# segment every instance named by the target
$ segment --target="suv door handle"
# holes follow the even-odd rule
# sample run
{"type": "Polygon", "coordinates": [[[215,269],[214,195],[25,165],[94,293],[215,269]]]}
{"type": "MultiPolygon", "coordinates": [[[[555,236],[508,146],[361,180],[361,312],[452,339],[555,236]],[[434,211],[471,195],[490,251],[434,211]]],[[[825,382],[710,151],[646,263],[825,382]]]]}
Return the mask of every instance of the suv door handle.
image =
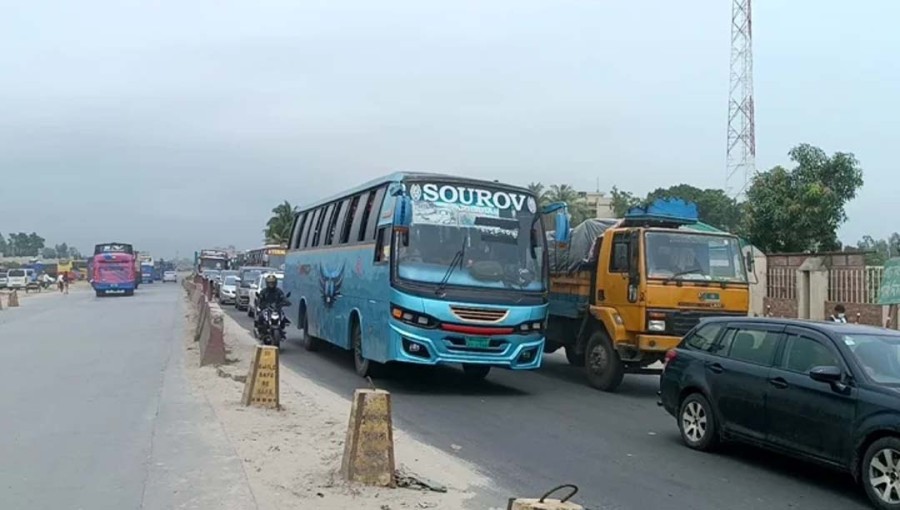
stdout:
{"type": "Polygon", "coordinates": [[[706,365],[709,370],[714,373],[721,374],[724,370],[724,369],[719,363],[715,362],[713,363],[709,363],[706,365]]]}
{"type": "Polygon", "coordinates": [[[780,377],[778,377],[773,379],[769,379],[769,383],[773,386],[780,389],[784,389],[788,387],[788,384],[786,380],[780,377]]]}

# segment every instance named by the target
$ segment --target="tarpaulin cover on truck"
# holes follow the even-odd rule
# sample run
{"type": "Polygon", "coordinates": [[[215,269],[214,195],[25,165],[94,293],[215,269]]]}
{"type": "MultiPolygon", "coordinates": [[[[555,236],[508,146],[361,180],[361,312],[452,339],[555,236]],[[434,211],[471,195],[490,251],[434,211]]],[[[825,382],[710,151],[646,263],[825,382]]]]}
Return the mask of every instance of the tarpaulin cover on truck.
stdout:
{"type": "Polygon", "coordinates": [[[550,271],[555,274],[565,273],[566,274],[575,272],[584,265],[588,266],[596,260],[590,260],[592,253],[592,249],[597,239],[608,229],[616,225],[621,220],[615,219],[588,219],[572,229],[569,242],[566,246],[558,247],[552,237],[548,236],[550,271]]]}

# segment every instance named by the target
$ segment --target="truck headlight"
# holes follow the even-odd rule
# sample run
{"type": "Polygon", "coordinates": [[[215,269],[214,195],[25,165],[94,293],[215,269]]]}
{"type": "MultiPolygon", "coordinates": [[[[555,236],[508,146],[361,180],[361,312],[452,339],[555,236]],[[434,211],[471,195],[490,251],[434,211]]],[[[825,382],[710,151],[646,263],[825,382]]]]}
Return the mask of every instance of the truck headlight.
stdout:
{"type": "Polygon", "coordinates": [[[648,331],[657,332],[666,332],[666,322],[663,320],[649,320],[648,323],[648,331]]]}

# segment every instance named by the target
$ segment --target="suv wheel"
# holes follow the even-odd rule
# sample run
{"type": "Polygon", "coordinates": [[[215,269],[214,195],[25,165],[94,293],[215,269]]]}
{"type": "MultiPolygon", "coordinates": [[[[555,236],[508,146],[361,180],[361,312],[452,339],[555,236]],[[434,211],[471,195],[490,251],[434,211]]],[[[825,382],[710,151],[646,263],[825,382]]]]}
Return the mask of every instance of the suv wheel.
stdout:
{"type": "Polygon", "coordinates": [[[680,409],[678,421],[683,441],[690,448],[702,451],[710,451],[715,445],[718,438],[715,418],[708,401],[702,394],[694,393],[683,399],[680,409]]]}
{"type": "Polygon", "coordinates": [[[892,437],[885,437],[874,442],[866,451],[861,468],[861,478],[866,493],[872,503],[876,508],[884,510],[895,510],[900,509],[900,438],[892,437]]]}

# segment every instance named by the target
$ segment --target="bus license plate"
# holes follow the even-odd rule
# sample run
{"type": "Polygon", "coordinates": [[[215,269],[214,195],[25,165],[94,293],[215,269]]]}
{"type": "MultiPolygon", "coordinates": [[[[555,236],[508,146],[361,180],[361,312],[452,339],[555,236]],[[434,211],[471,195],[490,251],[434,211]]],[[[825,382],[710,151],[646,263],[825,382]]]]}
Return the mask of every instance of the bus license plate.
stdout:
{"type": "Polygon", "coordinates": [[[486,349],[490,347],[490,339],[486,337],[468,337],[466,340],[467,347],[473,348],[477,348],[486,349]]]}

